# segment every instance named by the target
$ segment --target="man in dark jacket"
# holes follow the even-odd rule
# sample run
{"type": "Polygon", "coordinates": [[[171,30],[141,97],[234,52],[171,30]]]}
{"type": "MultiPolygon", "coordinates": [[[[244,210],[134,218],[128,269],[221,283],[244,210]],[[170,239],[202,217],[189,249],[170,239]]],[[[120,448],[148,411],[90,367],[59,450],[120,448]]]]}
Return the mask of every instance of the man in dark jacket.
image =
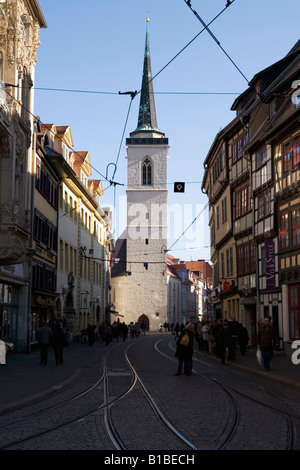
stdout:
{"type": "Polygon", "coordinates": [[[270,324],[269,317],[265,317],[263,322],[260,325],[258,329],[257,344],[258,347],[261,351],[262,356],[264,363],[265,370],[268,371],[270,370],[270,362],[274,354],[273,349],[273,342],[278,347],[278,338],[274,326],[270,324]]]}
{"type": "Polygon", "coordinates": [[[229,347],[231,343],[231,334],[228,327],[228,322],[224,320],[222,328],[219,329],[217,335],[217,339],[218,349],[221,359],[222,364],[225,364],[225,360],[226,348],[230,348],[229,347]]]}
{"type": "Polygon", "coordinates": [[[37,330],[37,337],[40,347],[40,363],[46,365],[47,365],[48,357],[48,350],[51,338],[53,334],[53,332],[51,328],[47,326],[46,322],[44,320],[41,327],[37,330]]]}
{"type": "Polygon", "coordinates": [[[237,320],[236,319],[235,315],[231,315],[230,319],[228,322],[228,327],[230,334],[230,341],[228,353],[228,359],[231,360],[236,360],[236,347],[238,339],[239,324],[237,320]]]}
{"type": "Polygon", "coordinates": [[[178,364],[177,373],[174,375],[180,376],[182,372],[182,368],[184,363],[184,374],[189,376],[192,375],[192,361],[193,349],[194,335],[195,337],[194,330],[194,326],[192,323],[188,323],[186,327],[182,331],[177,341],[177,347],[175,355],[178,359],[178,364]],[[181,344],[181,340],[186,333],[189,338],[188,344],[185,346],[181,344]]]}

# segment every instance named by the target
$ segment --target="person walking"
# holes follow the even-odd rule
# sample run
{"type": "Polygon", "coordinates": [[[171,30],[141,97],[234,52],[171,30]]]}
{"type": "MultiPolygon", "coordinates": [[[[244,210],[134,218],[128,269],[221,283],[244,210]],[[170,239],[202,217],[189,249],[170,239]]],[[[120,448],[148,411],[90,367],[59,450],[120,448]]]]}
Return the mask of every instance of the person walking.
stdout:
{"type": "Polygon", "coordinates": [[[222,328],[219,329],[217,335],[217,342],[218,352],[219,352],[222,364],[226,365],[225,364],[226,349],[230,347],[231,341],[231,334],[228,327],[228,322],[224,320],[222,328]]]}
{"type": "Polygon", "coordinates": [[[265,369],[266,371],[270,371],[270,362],[273,357],[274,353],[273,347],[274,345],[278,346],[278,338],[274,326],[271,324],[268,316],[266,316],[259,326],[258,331],[257,342],[257,346],[261,351],[265,369]]]}
{"type": "Polygon", "coordinates": [[[66,340],[65,334],[64,333],[62,324],[60,320],[57,320],[53,330],[53,344],[55,356],[56,365],[61,365],[63,362],[63,350],[66,340]]]}
{"type": "Polygon", "coordinates": [[[228,350],[228,360],[236,360],[236,347],[238,340],[238,336],[239,324],[237,320],[235,315],[231,315],[230,319],[228,322],[228,327],[230,334],[230,342],[228,350]]]}
{"type": "Polygon", "coordinates": [[[121,327],[123,342],[125,342],[127,338],[128,334],[128,326],[124,323],[126,322],[122,322],[121,327]]]}
{"type": "Polygon", "coordinates": [[[178,321],[175,326],[175,341],[179,336],[180,327],[178,321]]]}
{"type": "Polygon", "coordinates": [[[95,335],[96,325],[94,325],[88,324],[87,330],[88,342],[89,346],[92,346],[95,342],[96,337],[95,335]]]}
{"type": "Polygon", "coordinates": [[[186,327],[182,331],[177,341],[177,348],[174,356],[178,358],[178,366],[176,376],[180,376],[182,373],[183,364],[184,366],[184,374],[190,376],[192,375],[192,364],[193,346],[195,334],[194,333],[194,326],[192,323],[188,323],[186,327]],[[188,336],[188,345],[182,345],[182,340],[186,333],[188,336]]]}
{"type": "Polygon", "coordinates": [[[195,329],[196,337],[196,338],[198,346],[199,351],[202,350],[203,350],[203,331],[202,333],[203,327],[203,322],[199,320],[196,325],[196,331],[195,329]]]}
{"type": "Polygon", "coordinates": [[[48,326],[47,325],[46,321],[42,321],[42,324],[40,328],[38,328],[37,333],[37,337],[40,348],[40,363],[46,365],[47,365],[48,359],[48,352],[50,341],[53,335],[53,333],[52,329],[48,326]]]}
{"type": "Polygon", "coordinates": [[[109,344],[112,340],[112,333],[111,326],[109,322],[108,321],[105,325],[103,335],[104,333],[104,338],[105,346],[108,346],[109,344]]]}
{"type": "Polygon", "coordinates": [[[244,327],[242,323],[239,324],[238,337],[238,343],[240,347],[240,351],[241,355],[245,355],[249,339],[248,331],[247,331],[246,327],[244,327]]]}
{"type": "Polygon", "coordinates": [[[146,323],[143,321],[141,324],[141,336],[145,336],[146,327],[146,323]]]}

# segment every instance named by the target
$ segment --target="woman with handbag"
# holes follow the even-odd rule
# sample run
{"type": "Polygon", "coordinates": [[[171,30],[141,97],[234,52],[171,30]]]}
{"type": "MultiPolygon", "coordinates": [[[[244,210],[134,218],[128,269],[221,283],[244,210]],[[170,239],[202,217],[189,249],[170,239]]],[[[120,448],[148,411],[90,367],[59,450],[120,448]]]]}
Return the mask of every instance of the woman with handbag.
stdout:
{"type": "Polygon", "coordinates": [[[192,375],[192,361],[193,349],[194,335],[195,337],[194,330],[194,326],[192,323],[188,323],[181,333],[177,341],[177,347],[175,355],[178,359],[178,366],[176,376],[180,376],[182,373],[183,364],[184,366],[184,374],[189,376],[192,375]]]}

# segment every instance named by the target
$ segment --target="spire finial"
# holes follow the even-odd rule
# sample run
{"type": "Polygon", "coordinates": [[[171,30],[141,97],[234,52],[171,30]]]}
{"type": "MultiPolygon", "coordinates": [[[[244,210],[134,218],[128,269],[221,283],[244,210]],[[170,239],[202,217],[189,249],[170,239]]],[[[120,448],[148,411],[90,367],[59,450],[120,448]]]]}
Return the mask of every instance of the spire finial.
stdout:
{"type": "Polygon", "coordinates": [[[150,20],[148,16],[146,19],[146,23],[148,23],[150,20]]]}

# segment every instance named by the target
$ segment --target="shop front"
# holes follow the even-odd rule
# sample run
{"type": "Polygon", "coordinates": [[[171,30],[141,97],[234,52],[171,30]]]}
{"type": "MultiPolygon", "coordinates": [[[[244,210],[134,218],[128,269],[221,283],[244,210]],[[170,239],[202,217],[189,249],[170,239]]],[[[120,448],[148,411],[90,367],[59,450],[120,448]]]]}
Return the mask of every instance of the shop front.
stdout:
{"type": "Polygon", "coordinates": [[[54,294],[53,296],[45,295],[34,295],[31,309],[30,320],[30,344],[31,346],[37,343],[36,333],[42,322],[42,321],[46,321],[51,327],[53,325],[56,314],[56,295],[54,294]]]}
{"type": "Polygon", "coordinates": [[[12,342],[16,346],[18,335],[18,287],[8,283],[0,282],[0,339],[4,341],[12,342]]]}

